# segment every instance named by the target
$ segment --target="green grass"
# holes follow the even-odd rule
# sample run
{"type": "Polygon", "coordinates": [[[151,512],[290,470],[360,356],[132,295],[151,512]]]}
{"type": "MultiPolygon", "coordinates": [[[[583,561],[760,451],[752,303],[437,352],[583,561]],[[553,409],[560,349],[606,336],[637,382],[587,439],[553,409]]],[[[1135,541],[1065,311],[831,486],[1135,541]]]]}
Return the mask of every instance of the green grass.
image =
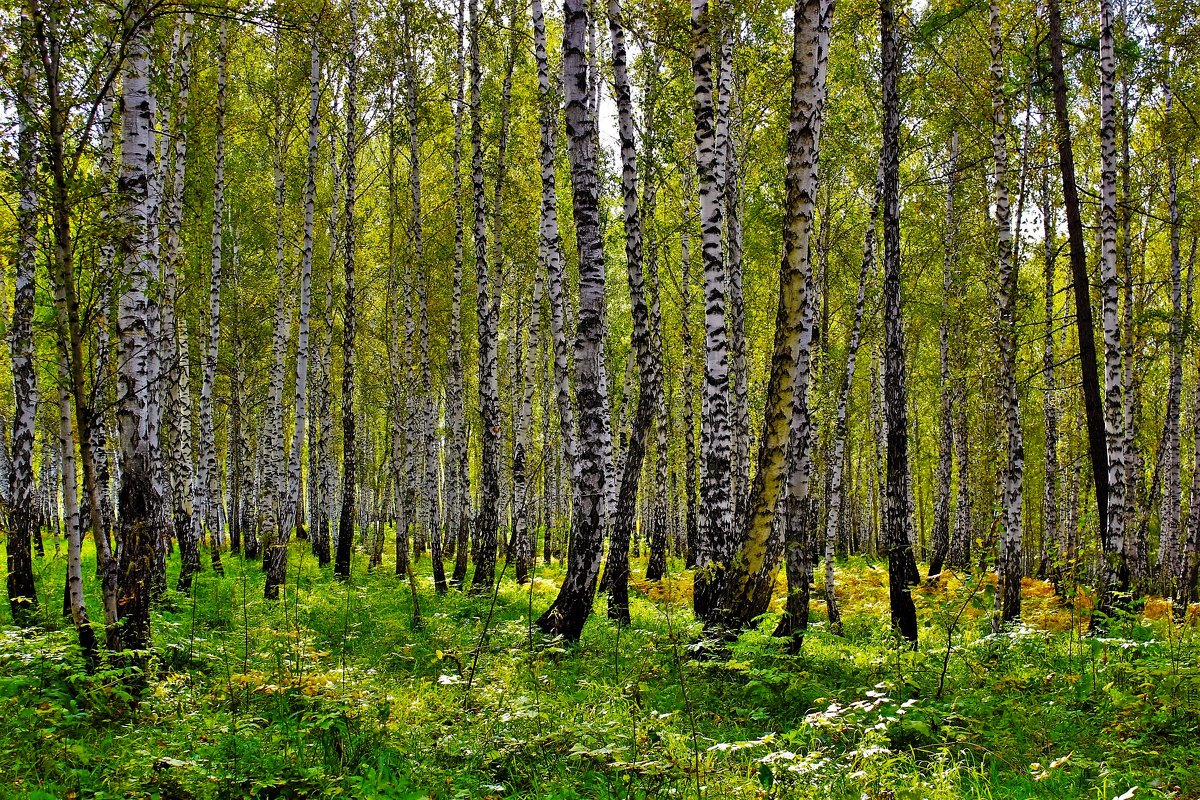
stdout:
{"type": "MultiPolygon", "coordinates": [[[[1135,797],[1194,797],[1200,790],[1198,639],[1195,628],[1137,617],[1115,624],[1105,640],[1080,636],[1073,615],[1060,633],[1027,628],[987,637],[988,587],[968,582],[919,593],[923,641],[916,654],[896,648],[888,632],[883,570],[858,558],[839,566],[847,635],[837,638],[824,630],[822,604],[814,604],[814,627],[797,657],[769,636],[772,618],[716,656],[699,658],[700,627],[691,616],[688,575],[648,596],[635,587],[631,598],[632,626],[620,631],[605,618],[602,598],[578,645],[544,640],[529,623],[552,600],[562,569],[540,567],[533,586],[520,587],[505,573],[487,637],[478,647],[492,597],[433,592],[427,557],[419,564],[421,627],[414,630],[410,591],[390,570],[369,575],[360,556],[348,585],[320,570],[303,542],[293,544],[285,600],[263,601],[261,566],[226,554],[224,579],[204,571],[189,597],[170,592],[153,618],[156,652],[138,698],[131,695],[128,669],[109,664],[88,675],[69,626],[59,616],[65,559],[51,555],[37,562],[42,626],[23,632],[0,616],[0,796],[30,798],[548,797],[553,798],[697,797],[896,798],[1114,798],[1137,786],[1135,797]],[[943,678],[947,625],[965,605],[943,678]]],[[[90,544],[85,563],[92,616],[100,616],[90,544]]]]}

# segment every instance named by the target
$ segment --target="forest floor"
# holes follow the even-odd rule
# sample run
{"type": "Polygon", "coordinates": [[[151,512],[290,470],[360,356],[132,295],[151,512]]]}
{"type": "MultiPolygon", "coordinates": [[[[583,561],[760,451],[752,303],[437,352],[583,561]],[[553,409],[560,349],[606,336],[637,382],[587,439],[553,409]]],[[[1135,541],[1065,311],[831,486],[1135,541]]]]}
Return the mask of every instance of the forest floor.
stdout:
{"type": "MultiPolygon", "coordinates": [[[[826,631],[823,602],[813,602],[813,625],[798,656],[771,637],[773,614],[726,649],[706,644],[690,610],[690,575],[673,562],[673,580],[654,586],[641,580],[645,560],[634,560],[630,626],[620,630],[606,619],[601,597],[578,645],[546,640],[529,623],[553,598],[562,568],[541,566],[532,585],[518,586],[507,570],[494,597],[433,592],[428,557],[418,564],[420,627],[413,628],[412,594],[388,564],[372,575],[359,558],[351,583],[335,582],[301,543],[294,543],[284,601],[263,601],[261,565],[226,555],[223,579],[204,571],[189,596],[170,592],[153,617],[156,657],[140,682],[116,664],[87,672],[70,627],[58,615],[65,559],[51,554],[36,562],[44,625],[24,632],[0,614],[0,797],[32,798],[465,798],[469,797],[626,798],[1069,798],[1200,797],[1200,639],[1196,624],[1175,625],[1161,600],[1140,607],[1099,638],[1085,633],[1086,598],[1065,606],[1043,582],[1024,586],[1025,624],[996,636],[988,633],[991,587],[974,576],[954,577],[916,592],[923,640],[917,653],[898,648],[889,633],[885,569],[858,558],[837,565],[844,635],[826,631]]],[[[99,616],[99,597],[89,597],[89,608],[99,616]]],[[[89,543],[85,571],[95,568],[89,543]]]]}

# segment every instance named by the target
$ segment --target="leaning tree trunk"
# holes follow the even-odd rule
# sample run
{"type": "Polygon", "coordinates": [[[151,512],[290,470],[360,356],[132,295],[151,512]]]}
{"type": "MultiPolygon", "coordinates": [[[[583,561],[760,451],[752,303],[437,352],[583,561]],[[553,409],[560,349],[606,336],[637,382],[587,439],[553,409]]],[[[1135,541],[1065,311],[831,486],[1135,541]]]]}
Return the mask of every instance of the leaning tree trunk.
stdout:
{"type": "MultiPolygon", "coordinates": [[[[59,328],[59,338],[69,342],[70,381],[77,431],[91,431],[95,415],[85,369],[83,315],[76,285],[70,191],[70,162],[66,142],[69,119],[60,84],[50,81],[45,97],[47,123],[43,145],[51,181],[47,196],[53,235],[53,251],[49,261],[51,281],[65,290],[65,308],[57,309],[56,319],[66,318],[66,329],[59,328]]],[[[80,436],[79,446],[84,484],[88,499],[88,517],[95,543],[108,643],[119,647],[118,564],[102,524],[104,506],[92,436],[80,436]]],[[[50,58],[51,45],[46,36],[47,23],[42,6],[31,6],[35,44],[39,59],[43,62],[50,58]]],[[[117,200],[123,200],[137,193],[119,191],[117,200]]],[[[116,247],[112,247],[113,257],[105,261],[115,264],[116,247]]],[[[111,247],[111,241],[101,243],[102,250],[111,247]]],[[[140,59],[143,43],[135,49],[140,59]]],[[[125,201],[120,211],[131,203],[125,201]]]]}
{"type": "Polygon", "coordinates": [[[1122,397],[1125,390],[1122,371],[1116,246],[1117,221],[1116,212],[1116,165],[1114,81],[1115,68],[1114,41],[1110,0],[1100,0],[1100,84],[1101,106],[1100,142],[1101,150],[1100,211],[1101,290],[1102,323],[1105,343],[1105,427],[1108,457],[1108,482],[1107,527],[1102,530],[1103,567],[1101,577],[1101,589],[1097,610],[1101,614],[1112,612],[1117,602],[1117,595],[1128,588],[1128,570],[1125,561],[1125,455],[1124,417],[1122,397]]]}
{"type": "Polygon", "coordinates": [[[1007,124],[1003,77],[1001,20],[998,0],[992,0],[989,7],[993,126],[992,142],[995,171],[993,191],[997,230],[998,288],[998,333],[1001,368],[1001,402],[1007,429],[1007,459],[1003,479],[1003,525],[997,569],[1000,615],[993,620],[993,629],[999,631],[1000,624],[1018,619],[1021,607],[1023,474],[1024,470],[1024,448],[1019,413],[1016,374],[1016,294],[1018,286],[1018,267],[1014,263],[1008,180],[1008,158],[1005,128],[1007,124]]]}
{"type": "Polygon", "coordinates": [[[797,395],[807,391],[807,384],[799,377],[801,359],[807,361],[811,327],[805,337],[807,296],[812,271],[809,250],[815,210],[820,139],[826,93],[826,70],[833,6],[828,0],[799,0],[795,5],[795,27],[792,56],[792,84],[786,172],[786,194],[783,234],[784,247],[770,376],[756,471],[747,506],[743,545],[735,560],[724,603],[724,624],[732,628],[746,626],[768,607],[782,541],[775,517],[784,488],[788,445],[797,395]]]}
{"type": "Polygon", "coordinates": [[[155,386],[160,370],[155,345],[160,330],[155,293],[158,276],[158,243],[151,233],[158,198],[150,190],[154,165],[154,125],[155,101],[150,82],[152,29],[143,25],[133,31],[122,72],[122,157],[118,189],[120,220],[123,227],[118,250],[125,284],[118,305],[117,328],[120,349],[118,396],[121,467],[117,608],[121,622],[110,635],[110,649],[144,651],[151,646],[150,593],[161,500],[154,486],[153,473],[157,447],[154,419],[155,386]]]}
{"type": "Polygon", "coordinates": [[[32,623],[38,604],[33,570],[31,544],[35,522],[33,513],[35,484],[33,457],[37,395],[32,323],[35,305],[36,264],[38,245],[37,141],[32,116],[32,54],[29,50],[28,31],[23,23],[21,84],[17,99],[18,188],[17,227],[17,246],[12,324],[10,334],[15,409],[12,434],[12,489],[10,523],[6,544],[7,562],[7,587],[12,618],[18,624],[32,623]]]}
{"type": "Polygon", "coordinates": [[[1109,470],[1105,413],[1097,370],[1089,276],[1070,128],[1070,115],[1063,61],[1063,34],[1059,0],[1048,0],[1048,38],[1051,66],[1051,82],[1057,131],[1057,145],[1068,234],[1082,388],[1090,458],[1097,505],[1097,518],[1101,544],[1106,561],[1121,562],[1121,555],[1113,551],[1114,541],[1109,533],[1113,509],[1109,497],[1109,470]]]}
{"type": "Polygon", "coordinates": [[[883,230],[884,381],[886,436],[886,484],[884,508],[883,539],[888,556],[890,609],[893,628],[916,648],[918,632],[915,607],[910,593],[909,566],[912,545],[908,535],[909,504],[907,495],[908,461],[907,394],[904,335],[901,299],[901,268],[899,195],[900,119],[898,84],[902,66],[893,0],[880,0],[881,21],[883,130],[882,135],[883,184],[882,189],[883,230]]]}
{"type": "Polygon", "coordinates": [[[705,293],[705,379],[701,399],[700,496],[703,509],[697,545],[694,602],[695,614],[706,621],[713,620],[720,604],[734,552],[733,511],[729,478],[732,465],[733,432],[729,404],[729,366],[725,303],[726,281],[722,242],[724,169],[727,129],[714,114],[712,38],[712,19],[708,0],[691,0],[692,35],[693,39],[692,70],[694,85],[695,153],[699,190],[701,235],[705,293]]]}
{"type": "Polygon", "coordinates": [[[959,153],[958,134],[956,130],[952,133],[947,174],[946,207],[946,228],[944,239],[943,287],[941,317],[939,328],[940,400],[939,453],[935,485],[936,496],[932,534],[932,544],[928,573],[931,578],[941,573],[950,546],[950,528],[953,461],[953,388],[951,382],[949,320],[952,308],[950,300],[953,289],[953,276],[957,259],[956,245],[957,223],[954,200],[957,177],[957,165],[959,153]]]}
{"type": "Polygon", "coordinates": [[[608,404],[601,366],[605,336],[605,274],[600,226],[599,193],[596,171],[595,118],[590,109],[587,59],[584,51],[588,22],[584,0],[564,0],[564,81],[566,92],[566,117],[573,195],[573,205],[579,261],[580,302],[575,354],[576,384],[579,409],[580,448],[576,471],[576,493],[566,575],[555,602],[537,621],[542,631],[577,641],[591,610],[602,549],[601,519],[605,482],[603,443],[608,404]]]}

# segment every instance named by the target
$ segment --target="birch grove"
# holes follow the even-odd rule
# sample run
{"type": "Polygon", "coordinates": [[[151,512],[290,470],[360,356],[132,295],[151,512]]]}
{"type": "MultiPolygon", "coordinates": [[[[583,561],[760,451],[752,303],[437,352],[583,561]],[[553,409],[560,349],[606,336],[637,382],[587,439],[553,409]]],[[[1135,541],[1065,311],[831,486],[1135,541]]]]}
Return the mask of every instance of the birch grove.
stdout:
{"type": "MultiPolygon", "coordinates": [[[[499,614],[515,615],[508,582],[522,586],[526,634],[576,641],[590,630],[646,626],[647,605],[666,599],[719,646],[760,625],[795,653],[814,637],[853,636],[863,588],[848,577],[865,562],[880,570],[895,645],[927,648],[933,598],[992,592],[991,631],[1006,637],[1044,612],[1040,586],[1096,633],[1167,599],[1186,622],[1198,572],[1194,318],[1196,154],[1186,13],[1176,31],[1125,3],[1078,7],[999,0],[977,8],[918,7],[882,0],[865,16],[823,0],[798,0],[781,14],[722,0],[696,0],[670,13],[635,2],[423,3],[343,0],[317,8],[206,9],[132,2],[110,13],[39,0],[0,26],[5,41],[6,253],[0,307],[14,383],[0,399],[5,430],[0,475],[10,619],[36,629],[62,598],[74,632],[87,651],[154,651],[159,619],[184,605],[229,604],[234,583],[285,615],[326,572],[344,581],[351,608],[368,585],[402,593],[415,625],[441,619],[458,591],[481,605],[479,659],[499,614]]],[[[459,670],[445,679],[479,688],[463,654],[438,648],[459,670]]]]}

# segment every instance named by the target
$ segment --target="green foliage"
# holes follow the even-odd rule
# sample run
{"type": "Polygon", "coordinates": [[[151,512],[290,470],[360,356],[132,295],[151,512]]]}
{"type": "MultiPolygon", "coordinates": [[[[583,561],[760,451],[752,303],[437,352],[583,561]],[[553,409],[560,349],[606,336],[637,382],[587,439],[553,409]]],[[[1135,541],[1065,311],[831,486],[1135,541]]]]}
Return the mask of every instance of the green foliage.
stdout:
{"type": "MultiPolygon", "coordinates": [[[[529,612],[549,603],[560,568],[543,568],[531,587],[502,582],[491,631],[479,644],[489,599],[423,592],[424,627],[412,630],[410,593],[386,568],[342,585],[317,570],[303,543],[296,543],[284,601],[264,602],[260,565],[229,556],[226,577],[199,575],[193,596],[170,595],[156,613],[156,655],[141,676],[134,667],[103,664],[89,674],[68,625],[47,617],[35,630],[3,629],[0,647],[0,796],[31,798],[234,798],[681,797],[1112,798],[1136,785],[1138,798],[1200,789],[1195,742],[1200,696],[1195,629],[1137,618],[1114,621],[1103,638],[1022,626],[987,635],[986,599],[977,576],[919,593],[926,645],[916,653],[893,649],[884,605],[874,595],[880,569],[859,558],[841,565],[846,636],[826,632],[818,603],[800,656],[770,635],[773,618],[731,643],[704,641],[688,610],[634,591],[631,628],[617,629],[597,613],[574,647],[531,633],[529,612]]],[[[42,569],[41,589],[52,597],[52,569],[42,569]]],[[[419,565],[422,584],[429,583],[427,559],[419,565]]]]}

